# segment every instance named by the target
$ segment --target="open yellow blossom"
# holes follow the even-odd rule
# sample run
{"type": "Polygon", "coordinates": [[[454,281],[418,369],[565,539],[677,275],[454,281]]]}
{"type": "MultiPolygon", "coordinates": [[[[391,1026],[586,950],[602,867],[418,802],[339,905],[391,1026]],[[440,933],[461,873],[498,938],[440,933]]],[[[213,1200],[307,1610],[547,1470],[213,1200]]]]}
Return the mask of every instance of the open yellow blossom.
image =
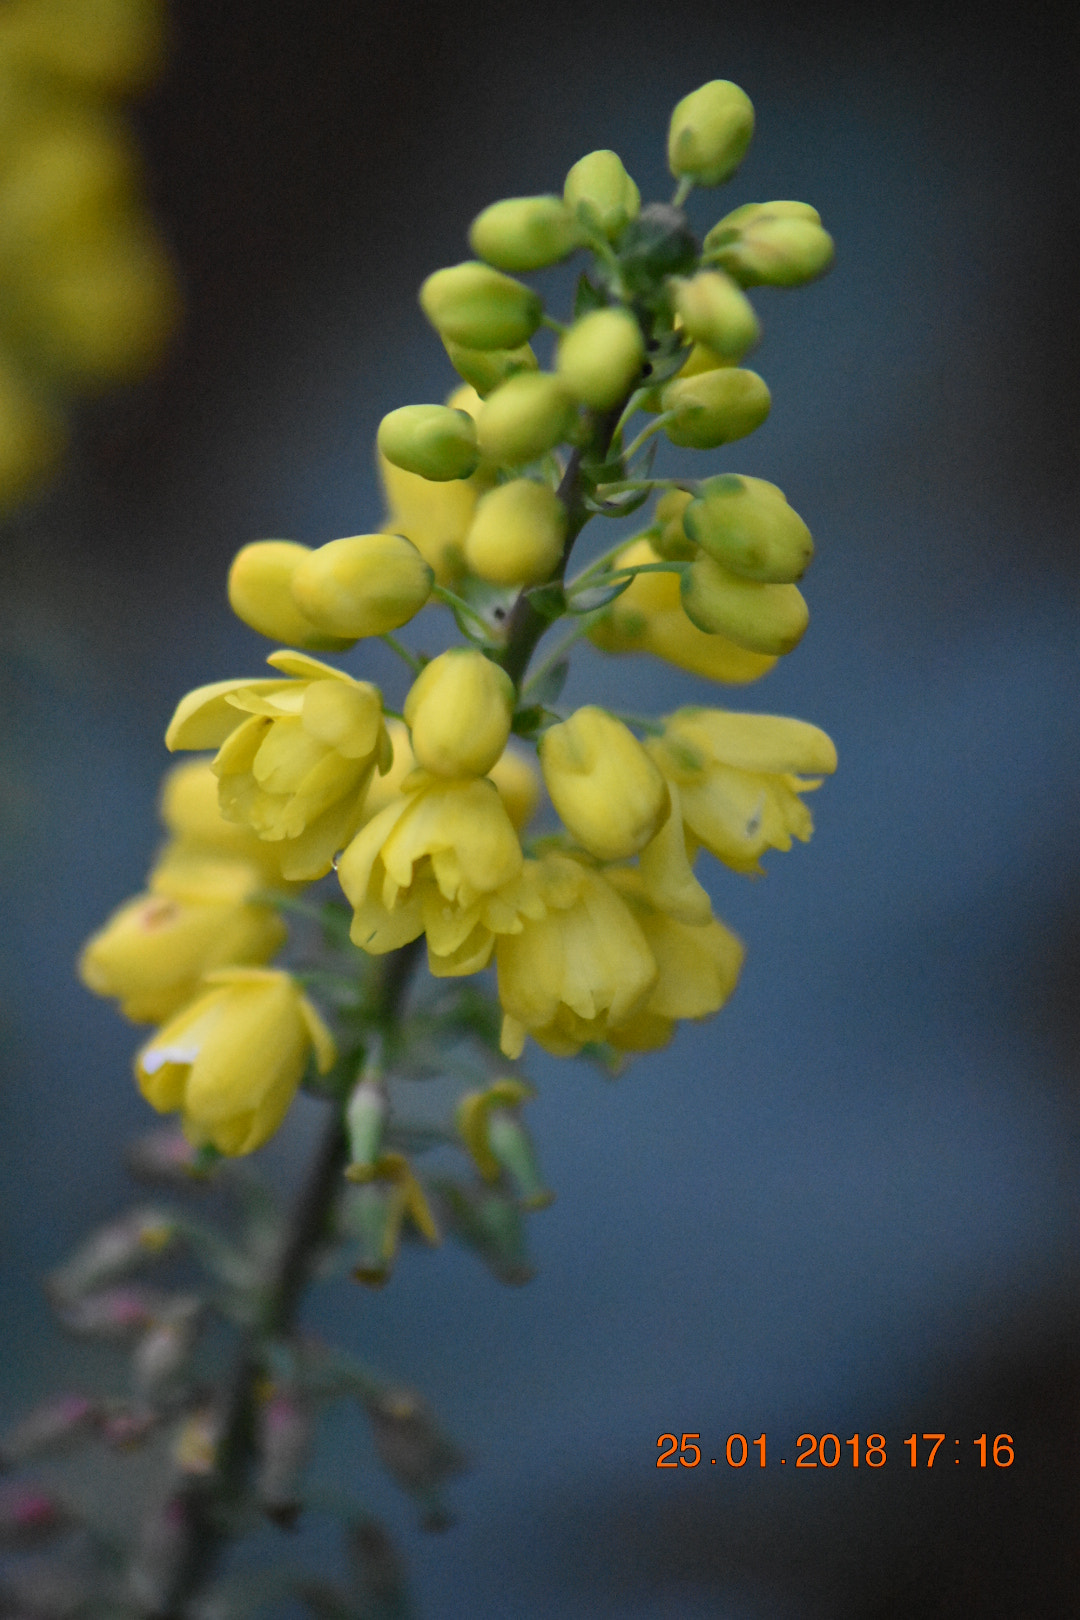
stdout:
{"type": "Polygon", "coordinates": [[[325,1074],[336,1058],[334,1042],[316,1010],[288,973],[279,970],[234,968],[209,975],[205,991],[160,1030],[138,1053],[135,1068],[141,1094],[160,1112],[182,1111],[184,1132],[193,1143],[210,1144],[229,1156],[250,1153],[266,1142],[279,1127],[301,1081],[310,1051],[314,1049],[318,1070],[325,1074]]]}
{"type": "Polygon", "coordinates": [[[523,909],[541,910],[521,879],[523,859],[518,839],[494,783],[485,778],[454,780],[435,779],[418,770],[407,784],[408,790],[365,826],[353,840],[339,862],[338,877],[354,909],[352,941],[374,955],[391,951],[426,933],[431,971],[439,976],[476,972],[489,962],[495,935],[520,928],[523,909]]]}
{"type": "Polygon", "coordinates": [[[150,892],[138,895],[117,909],[85,946],[79,961],[79,974],[84,984],[98,995],[118,997],[122,1013],[133,1022],[159,1022],[172,1016],[192,998],[204,973],[227,966],[265,963],[285,940],[286,927],[271,906],[252,903],[251,897],[264,883],[258,867],[239,860],[173,855],[150,876],[150,892]]]}
{"type": "Polygon", "coordinates": [[[662,737],[650,742],[650,753],[669,781],[677,784],[685,826],[693,837],[728,866],[745,873],[761,872],[760,857],[768,848],[790,850],[793,837],[807,842],[813,830],[812,818],[800,795],[819,786],[821,777],[836,769],[836,749],[824,731],[806,722],[784,717],[687,708],[669,717],[662,737]]]}
{"type": "MultiPolygon", "coordinates": [[[[745,684],[757,680],[775,665],[776,657],[744,649],[721,635],[705,633],[692,624],[682,606],[677,573],[649,573],[637,576],[589,631],[590,640],[603,650],[611,653],[648,652],[692,673],[729,684],[745,684]]],[[[638,566],[663,560],[646,539],[633,542],[618,557],[618,566],[638,566]]]]}
{"type": "Polygon", "coordinates": [[[169,749],[220,747],[212,766],[219,780],[221,810],[227,818],[249,825],[263,840],[283,841],[282,874],[290,880],[317,878],[329,870],[334,854],[348,842],[362,822],[364,795],[376,765],[386,771],[392,761],[378,689],[297,652],[273,653],[267,661],[291,678],[219,682],[197,689],[181,701],[165,736],[169,749]]]}
{"type": "Polygon", "coordinates": [[[543,906],[543,915],[526,917],[519,932],[503,935],[497,940],[498,992],[504,1012],[502,1051],[510,1058],[520,1057],[527,1033],[554,1055],[571,1056],[588,1042],[607,1039],[609,1028],[627,1020],[640,1006],[657,978],[657,967],[642,930],[621,897],[599,871],[568,855],[550,852],[537,861],[527,863],[526,881],[534,888],[543,906]]]}
{"type": "Polygon", "coordinates": [[[633,913],[657,965],[657,979],[640,1005],[625,1021],[609,1023],[607,1038],[618,1048],[629,1051],[653,1050],[668,1044],[678,1019],[703,1019],[721,1009],[736,987],[745,951],[735,934],[710,915],[705,921],[692,924],[681,921],[652,904],[639,873],[630,868],[615,868],[606,875],[633,913]]]}

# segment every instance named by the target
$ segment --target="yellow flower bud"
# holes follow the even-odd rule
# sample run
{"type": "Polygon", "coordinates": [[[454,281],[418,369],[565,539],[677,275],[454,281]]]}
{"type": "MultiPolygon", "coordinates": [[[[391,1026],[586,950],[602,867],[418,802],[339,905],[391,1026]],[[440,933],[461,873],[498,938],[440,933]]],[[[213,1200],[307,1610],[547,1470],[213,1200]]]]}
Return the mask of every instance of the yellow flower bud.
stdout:
{"type": "Polygon", "coordinates": [[[443,343],[451,363],[462,378],[483,398],[502,382],[519,371],[534,371],[538,369],[538,360],[530,345],[526,344],[515,349],[494,349],[486,350],[469,348],[444,337],[443,343]]]}
{"type": "Polygon", "coordinates": [[[178,300],[169,264],[161,244],[146,226],[132,222],[126,229],[108,230],[34,283],[28,302],[35,340],[48,362],[82,385],[133,379],[160,356],[176,319],[178,300]]]}
{"type": "Polygon", "coordinates": [[[675,413],[665,425],[665,432],[672,443],[682,447],[709,449],[746,436],[756,430],[767,418],[771,404],[770,392],[762,378],[752,371],[739,368],[721,368],[688,378],[678,376],[663,389],[661,396],[662,411],[675,413]]]}
{"type": "Polygon", "coordinates": [[[748,873],[761,871],[760,857],[768,848],[790,850],[793,837],[807,842],[813,830],[812,818],[800,795],[819,786],[821,776],[836,770],[836,750],[826,733],[809,723],[785,717],[688,708],[669,716],[663,736],[650,742],[650,752],[667,778],[677,786],[681,811],[688,834],[731,868],[748,873]]]}
{"type": "Polygon", "coordinates": [[[485,775],[500,757],[508,740],[514,702],[514,686],[508,675],[480,651],[472,648],[453,648],[430,661],[416,679],[406,699],[403,713],[411,730],[413,751],[418,765],[436,775],[454,778],[485,775]]]}
{"type": "Polygon", "coordinates": [[[292,594],[304,615],[320,629],[337,635],[355,638],[385,634],[408,622],[422,608],[430,595],[434,572],[411,541],[395,534],[368,534],[333,541],[317,549],[301,561],[291,579],[292,594]]]}
{"type": "Polygon", "coordinates": [[[372,779],[364,800],[362,825],[371,820],[389,804],[400,798],[404,781],[417,766],[407,727],[401,720],[391,717],[386,720],[386,730],[392,752],[392,762],[388,771],[383,775],[376,774],[372,779]]]}
{"type": "Polygon", "coordinates": [[[801,639],[809,621],[809,612],[804,598],[794,584],[767,584],[740,577],[705,555],[701,555],[683,574],[681,584],[682,603],[687,615],[696,626],[707,633],[723,635],[740,646],[759,653],[782,655],[791,651],[801,639]]]}
{"type": "Polygon", "coordinates": [[[474,421],[468,413],[440,405],[414,405],[398,408],[382,418],[377,434],[377,445],[381,454],[398,467],[431,481],[447,481],[466,478],[473,473],[479,460],[474,421]]]}
{"type": "Polygon", "coordinates": [[[601,860],[620,860],[636,853],[650,841],[668,812],[669,802],[665,782],[641,744],[623,723],[597,706],[586,706],[542,734],[538,747],[542,773],[555,809],[577,842],[601,860]]]}
{"type": "MultiPolygon", "coordinates": [[[[688,279],[673,278],[670,284],[673,305],[688,336],[727,360],[738,360],[760,340],[760,326],[754,308],[731,276],[717,271],[703,271],[688,279]]],[[[685,367],[680,375],[686,376],[685,367]]]]}
{"type": "Polygon", "coordinates": [[[471,571],[493,584],[532,586],[549,578],[561,558],[567,522],[565,509],[552,488],[524,477],[495,487],[481,498],[465,541],[465,558],[471,571]]]}
{"type": "Polygon", "coordinates": [[[652,543],[658,555],[666,560],[688,560],[696,554],[696,545],[688,536],[684,526],[684,515],[692,498],[690,492],[680,489],[671,489],[664,492],[657,501],[654,514],[655,522],[661,526],[660,533],[655,536],[652,543]]]}
{"type": "Polygon", "coordinates": [[[206,857],[223,858],[229,863],[241,862],[258,869],[264,887],[283,887],[280,846],[262,841],[250,827],[224,819],[219,806],[219,784],[209,760],[195,759],[172,766],[163,779],[160,797],[160,816],[171,837],[159,857],[151,877],[150,887],[157,892],[166,892],[157,881],[175,866],[187,866],[194,860],[205,861],[206,857]]]}
{"type": "Polygon", "coordinates": [[[802,284],[822,274],[831,264],[835,253],[832,239],[822,227],[818,213],[811,205],[793,201],[777,201],[763,204],[746,204],[723,218],[705,236],[704,255],[708,261],[720,266],[745,287],[762,284],[791,287],[802,284]]]}
{"type": "Polygon", "coordinates": [[[599,231],[611,241],[616,241],[628,223],[637,217],[640,209],[640,190],[625,169],[618,155],[609,149],[601,149],[588,154],[571,167],[564,182],[564,199],[567,205],[582,222],[599,231]]]}
{"type": "Polygon", "coordinates": [[[356,639],[329,635],[312,624],[300,611],[290,589],[291,580],[299,563],[311,554],[311,547],[285,540],[256,541],[242,548],[233,561],[228,578],[228,600],[235,614],[248,626],[270,639],[311,650],[339,651],[351,647],[356,639]]]}
{"type": "Polygon", "coordinates": [[[559,262],[570,254],[579,244],[579,236],[572,215],[563,200],[553,195],[506,199],[492,204],[477,216],[469,229],[469,244],[479,258],[501,270],[519,273],[538,270],[559,262]]]}
{"type": "Polygon", "coordinates": [[[620,402],[630,391],[641,370],[644,357],[644,341],[638,322],[627,309],[609,308],[595,310],[579,318],[559,339],[556,362],[557,376],[575,396],[594,409],[606,410],[620,402]]]}
{"type": "Polygon", "coordinates": [[[810,531],[776,486],[758,478],[728,474],[707,480],[685,511],[684,522],[687,534],[718,563],[731,572],[750,580],[779,584],[797,582],[811,561],[814,549],[810,531]]]}
{"type": "Polygon", "coordinates": [[[136,1074],[142,1095],[160,1112],[182,1110],[185,1134],[195,1143],[210,1143],[227,1156],[251,1153],[275,1134],[297,1090],[312,1047],[321,1073],[327,1072],[336,1056],[333,1040],[311,1002],[303,995],[290,975],[280,970],[235,968],[212,974],[205,992],[163,1027],[136,1057],[136,1074]]]}
{"type": "MultiPolygon", "coordinates": [[[[747,650],[722,635],[706,634],[691,623],[681,605],[678,577],[673,573],[640,574],[588,631],[591,642],[608,653],[648,652],[696,675],[731,684],[745,684],[758,679],[774,666],[776,658],[747,650]]],[[[633,566],[662,560],[646,540],[632,542],[619,556],[620,565],[633,566]]]]}
{"type": "Polygon", "coordinates": [[[442,337],[475,349],[513,349],[527,342],[540,324],[543,312],[542,301],[533,290],[488,266],[474,260],[436,271],[421,286],[420,301],[424,313],[442,337]]]}
{"type": "Polygon", "coordinates": [[[30,134],[6,153],[0,193],[0,246],[6,263],[23,261],[48,269],[79,245],[92,244],[133,209],[136,192],[137,161],[130,137],[92,113],[71,111],[30,134]]]}
{"type": "Polygon", "coordinates": [[[487,774],[494,783],[513,827],[520,832],[530,821],[538,803],[540,784],[535,767],[511,744],[487,774]]]}
{"type": "Polygon", "coordinates": [[[730,178],[742,161],[753,133],[754,113],[751,101],[737,85],[728,80],[715,80],[707,83],[685,97],[676,105],[670,120],[667,149],[670,172],[677,177],[688,177],[700,185],[714,186],[730,178]]]}
{"type": "Polygon", "coordinates": [[[4,12],[4,39],[32,69],[64,80],[80,91],[116,93],[139,88],[149,82],[160,68],[164,41],[164,11],[160,0],[99,0],[90,6],[85,0],[51,0],[47,3],[8,5],[4,12]]]}
{"type": "Polygon", "coordinates": [[[496,465],[517,466],[533,461],[573,434],[576,423],[576,405],[561,379],[548,373],[521,372],[501,384],[485,401],[477,423],[478,442],[483,455],[496,465]]]}

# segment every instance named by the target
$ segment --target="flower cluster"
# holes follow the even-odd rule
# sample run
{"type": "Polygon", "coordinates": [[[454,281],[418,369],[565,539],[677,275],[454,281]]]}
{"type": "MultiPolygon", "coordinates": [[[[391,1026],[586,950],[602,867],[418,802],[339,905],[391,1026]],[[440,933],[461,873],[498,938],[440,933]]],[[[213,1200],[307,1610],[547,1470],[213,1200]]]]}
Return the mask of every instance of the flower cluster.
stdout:
{"type": "Polygon", "coordinates": [[[168,261],[143,206],[137,151],[118,110],[120,97],[144,86],[155,74],[161,57],[163,22],[161,0],[109,0],[109,4],[89,4],[84,0],[6,0],[0,17],[0,511],[23,496],[47,472],[62,442],[64,406],[72,395],[137,376],[157,357],[174,318],[176,298],[168,261]]]}
{"type": "MultiPolygon", "coordinates": [[[[813,208],[793,201],[743,205],[696,238],[684,208],[693,187],[719,185],[737,169],[752,133],[753,108],[738,86],[714,80],[678,103],[668,133],[675,200],[646,206],[615,152],[590,152],[568,173],[561,195],[505,199],[482,211],[468,233],[474,258],[429,275],[419,299],[460,379],[448,402],[404,405],[382,419],[377,448],[388,510],[381,529],[312,547],[283,539],[245,545],[230,570],[229,601],[245,624],[288,647],[269,655],[273,676],[215,681],[182,699],[166,735],[170,749],[216,749],[212,762],[170,779],[165,810],[174,838],[141,897],[121,910],[85,951],[83,978],[134,1016],[168,1021],[138,1057],[139,1085],[157,1109],[181,1109],[189,1136],[228,1154],[249,1152],[277,1127],[312,1050],[322,1070],[332,1063],[332,1040],[291,977],[265,965],[279,942],[270,889],[337,876],[356,954],[336,957],[338,978],[423,939],[436,985],[494,968],[499,1020],[481,1041],[489,1068],[518,1060],[529,1037],[552,1054],[607,1057],[664,1046],[679,1021],[711,1016],[734,991],[744,949],[718,919],[694,868],[701,849],[737,873],[760,872],[763,853],[811,836],[805,796],[837,762],[829,737],[804,721],[697,706],[656,718],[557,706],[573,644],[586,637],[604,653],[645,653],[721,683],[752,683],[799,643],[809,614],[798,584],[814,552],[808,527],[773,483],[713,467],[704,478],[651,476],[659,436],[684,449],[716,450],[753,432],[769,414],[768,386],[741,363],[761,333],[747,287],[804,283],[828,267],[833,247],[813,208]],[[410,665],[411,683],[398,712],[372,683],[310,656],[339,653],[380,636],[410,665]],[[569,575],[570,553],[591,516],[623,518],[655,498],[648,524],[569,575]],[[539,293],[521,278],[578,254],[585,260],[568,325],[546,314],[539,293]],[[413,653],[394,637],[430,603],[449,608],[463,640],[434,656],[413,653]],[[532,655],[560,620],[568,632],[535,666],[532,655]],[[529,833],[543,783],[547,824],[529,833]],[[554,331],[546,367],[532,344],[554,331]]],[[[360,1276],[381,1279],[404,1215],[431,1238],[436,1224],[394,1128],[387,1080],[437,1063],[453,1073],[469,1001],[450,985],[430,1003],[424,1059],[364,993],[337,995],[344,1074],[339,1090],[362,1207],[360,1276]]],[[[482,1181],[529,1208],[545,1201],[517,1112],[527,1093],[503,1072],[463,1103],[457,1129],[482,1181]]],[[[442,1206],[484,1224],[462,1192],[442,1206]]]]}

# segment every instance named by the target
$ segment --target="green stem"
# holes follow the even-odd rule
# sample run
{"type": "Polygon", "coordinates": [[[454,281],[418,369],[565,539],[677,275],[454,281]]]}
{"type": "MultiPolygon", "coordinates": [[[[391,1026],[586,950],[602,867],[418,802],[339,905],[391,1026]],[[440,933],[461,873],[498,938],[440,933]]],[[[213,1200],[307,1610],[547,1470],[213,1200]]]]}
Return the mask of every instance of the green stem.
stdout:
{"type": "Polygon", "coordinates": [[[396,653],[410,668],[414,674],[418,674],[424,666],[421,660],[413,654],[395,637],[389,633],[384,633],[381,637],[382,641],[396,653]]]}
{"type": "Polygon", "coordinates": [[[623,463],[628,463],[650,438],[663,428],[672,417],[674,412],[664,412],[659,415],[641,431],[622,454],[623,463]]]}

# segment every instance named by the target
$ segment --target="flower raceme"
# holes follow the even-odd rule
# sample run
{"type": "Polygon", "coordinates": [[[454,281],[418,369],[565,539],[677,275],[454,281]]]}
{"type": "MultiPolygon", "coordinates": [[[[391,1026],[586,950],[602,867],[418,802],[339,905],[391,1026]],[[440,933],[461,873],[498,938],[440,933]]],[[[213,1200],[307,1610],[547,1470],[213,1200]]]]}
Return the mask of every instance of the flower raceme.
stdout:
{"type": "MultiPolygon", "coordinates": [[[[815,552],[809,528],[778,486],[709,461],[701,476],[653,477],[656,444],[712,453],[754,432],[771,408],[767,382],[740,364],[761,333],[748,288],[805,282],[827,267],[832,244],[809,204],[758,202],[725,214],[700,241],[684,206],[695,188],[721,185],[740,164],[753,130],[753,107],[739,87],[714,79],[678,103],[668,131],[674,202],[646,204],[614,151],[590,152],[567,173],[562,193],[505,199],[480,212],[468,234],[474,259],[432,272],[419,299],[460,382],[439,404],[398,404],[382,419],[376,448],[386,505],[381,531],[310,546],[291,540],[258,540],[240,550],[229,575],[229,602],[248,627],[289,647],[270,655],[271,677],[213,682],[182,699],[166,736],[170,749],[216,749],[214,759],[173,773],[163,807],[172,838],[147,886],[86,948],[82,972],[94,989],[118,996],[128,1016],[167,1020],[139,1057],[139,1082],[154,1107],[181,1110],[190,1138],[230,1153],[251,1151],[276,1127],[313,1051],[323,1068],[330,1039],[291,977],[268,964],[281,936],[273,899],[336,870],[353,947],[377,959],[424,938],[431,975],[452,982],[494,967],[499,1019],[480,1018],[468,987],[441,982],[420,1042],[453,1072],[463,1040],[488,1046],[480,1068],[520,1057],[529,1038],[554,1055],[617,1055],[664,1046],[680,1022],[711,1017],[735,990],[744,947],[716,916],[694,864],[702,849],[739,874],[760,872],[763,854],[811,836],[805,797],[836,765],[827,735],[803,720],[690,706],[659,719],[614,713],[594,702],[558,707],[573,644],[585,635],[600,653],[658,658],[700,679],[745,686],[765,676],[802,638],[810,612],[798,586],[815,552]],[[621,517],[653,500],[644,528],[571,575],[573,546],[591,517],[621,517]],[[361,674],[369,637],[381,636],[411,669],[397,714],[361,674]],[[540,293],[519,278],[584,254],[573,310],[563,322],[546,315],[540,293]],[[463,642],[428,656],[394,639],[432,600],[452,613],[463,642]],[[574,628],[534,669],[533,654],[565,613],[574,628]],[[539,790],[536,761],[549,799],[544,836],[528,833],[539,790]],[[352,674],[309,656],[346,654],[360,642],[352,674]]],[[[371,1282],[385,1278],[405,1190],[420,1187],[396,1130],[391,1083],[409,1062],[410,1033],[372,1020],[375,988],[394,977],[337,944],[329,980],[362,977],[357,993],[337,996],[343,1052],[365,1054],[362,1070],[341,1080],[371,1251],[356,1272],[371,1282]]],[[[467,1138],[483,1187],[433,1201],[466,1214],[481,1250],[497,1241],[477,1212],[496,1220],[520,1275],[519,1213],[542,1202],[517,1110],[521,1081],[504,1079],[469,1101],[467,1138]]]]}

